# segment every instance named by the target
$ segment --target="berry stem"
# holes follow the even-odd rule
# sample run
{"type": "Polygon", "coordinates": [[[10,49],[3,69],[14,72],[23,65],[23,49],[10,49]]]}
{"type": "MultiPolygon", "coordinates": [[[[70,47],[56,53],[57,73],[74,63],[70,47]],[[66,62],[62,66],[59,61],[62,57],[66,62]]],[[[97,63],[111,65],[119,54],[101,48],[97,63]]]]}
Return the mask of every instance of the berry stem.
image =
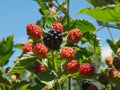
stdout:
{"type": "Polygon", "coordinates": [[[71,77],[68,78],[69,90],[71,90],[71,77]]]}
{"type": "Polygon", "coordinates": [[[67,30],[69,30],[69,22],[70,24],[69,17],[69,10],[70,2],[71,1],[67,0],[67,15],[66,13],[67,17],[67,30]]]}
{"type": "Polygon", "coordinates": [[[55,70],[55,66],[54,57],[54,51],[52,49],[52,60],[53,70],[55,70]]]}
{"type": "MultiPolygon", "coordinates": [[[[69,10],[70,2],[71,1],[67,0],[67,15],[66,13],[67,19],[67,29],[69,32],[69,23],[70,25],[69,16],[69,10]]],[[[69,90],[71,90],[71,77],[68,78],[69,90]]]]}
{"type": "Polygon", "coordinates": [[[108,31],[113,42],[114,42],[113,36],[109,28],[110,27],[107,27],[108,31]]]}
{"type": "Polygon", "coordinates": [[[81,85],[81,81],[78,79],[75,80],[78,82],[79,90],[82,90],[81,85]]]}
{"type": "MultiPolygon", "coordinates": [[[[54,51],[52,49],[52,60],[53,70],[56,72],[54,59],[55,58],[54,54],[55,55],[54,51]]],[[[61,90],[61,85],[58,80],[58,79],[57,75],[55,80],[57,84],[57,90],[61,90]]]]}

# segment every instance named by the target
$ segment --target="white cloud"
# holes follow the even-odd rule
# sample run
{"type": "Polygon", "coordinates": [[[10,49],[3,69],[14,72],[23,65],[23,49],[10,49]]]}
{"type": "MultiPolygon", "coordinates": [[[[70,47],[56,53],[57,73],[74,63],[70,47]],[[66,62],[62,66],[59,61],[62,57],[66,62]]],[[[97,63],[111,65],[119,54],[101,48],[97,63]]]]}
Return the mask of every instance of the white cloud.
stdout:
{"type": "Polygon", "coordinates": [[[106,46],[102,47],[102,57],[103,59],[107,57],[107,56],[111,56],[112,52],[111,48],[109,46],[106,46]]]}

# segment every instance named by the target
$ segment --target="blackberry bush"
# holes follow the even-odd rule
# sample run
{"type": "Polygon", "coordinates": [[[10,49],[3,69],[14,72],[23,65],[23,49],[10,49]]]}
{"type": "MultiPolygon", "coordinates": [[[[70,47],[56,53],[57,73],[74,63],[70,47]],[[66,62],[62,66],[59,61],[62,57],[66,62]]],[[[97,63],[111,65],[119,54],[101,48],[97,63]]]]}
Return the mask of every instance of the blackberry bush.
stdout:
{"type": "MultiPolygon", "coordinates": [[[[90,23],[93,21],[89,21],[80,17],[76,19],[72,17],[74,13],[70,11],[73,6],[75,11],[78,0],[35,0],[38,4],[39,12],[41,17],[35,24],[31,23],[27,24],[25,30],[26,28],[26,34],[28,37],[27,43],[23,43],[21,42],[17,44],[13,42],[14,34],[0,40],[0,90],[71,90],[73,87],[73,90],[120,90],[120,60],[120,39],[115,40],[111,31],[110,28],[120,29],[120,0],[87,0],[93,7],[86,8],[82,9],[77,12],[79,14],[83,14],[81,13],[87,14],[95,18],[99,26],[95,27],[96,24],[90,23]],[[108,43],[112,51],[112,55],[108,55],[104,61],[103,45],[104,45],[98,37],[100,37],[106,33],[106,28],[112,39],[106,38],[108,43]],[[11,58],[15,51],[19,49],[23,51],[17,56],[14,60],[14,65],[9,69],[4,70],[8,63],[8,62],[12,63],[11,58]],[[70,5],[74,3],[75,1],[76,5],[70,5]],[[99,30],[99,35],[98,33],[99,30]]],[[[84,0],[77,4],[84,4],[81,2],[86,2],[84,0]]],[[[119,33],[119,29],[116,35],[115,39],[119,33]]],[[[107,51],[106,49],[105,53],[108,54],[107,51]]],[[[78,6],[84,6],[80,5],[78,6]]]]}

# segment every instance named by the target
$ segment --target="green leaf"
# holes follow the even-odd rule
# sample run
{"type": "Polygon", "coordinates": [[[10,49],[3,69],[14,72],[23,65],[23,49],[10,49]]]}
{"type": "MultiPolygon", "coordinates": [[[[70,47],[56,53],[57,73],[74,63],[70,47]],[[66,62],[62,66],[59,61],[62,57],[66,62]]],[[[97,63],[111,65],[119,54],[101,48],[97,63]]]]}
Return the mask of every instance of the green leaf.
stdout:
{"type": "Polygon", "coordinates": [[[75,20],[71,21],[70,26],[72,28],[79,28],[83,33],[88,32],[92,33],[95,32],[96,28],[95,27],[92,23],[87,20],[82,19],[80,20],[75,20]]]}
{"type": "MultiPolygon", "coordinates": [[[[74,20],[70,20],[70,29],[77,28],[79,28],[82,32],[83,33],[88,32],[92,33],[95,32],[96,29],[94,25],[90,22],[84,19],[78,19],[74,20]]],[[[67,24],[66,27],[65,26],[64,30],[67,30],[67,24]]]]}
{"type": "Polygon", "coordinates": [[[10,36],[9,36],[5,38],[2,39],[2,41],[0,41],[0,55],[4,55],[10,53],[12,51],[13,45],[13,37],[15,36],[12,35],[10,36]]]}
{"type": "Polygon", "coordinates": [[[78,50],[77,50],[76,54],[76,58],[75,56],[76,60],[80,60],[80,63],[83,63],[84,59],[86,59],[92,55],[92,53],[85,48],[82,48],[82,47],[78,50]]]}
{"type": "Polygon", "coordinates": [[[115,43],[118,49],[120,46],[120,37],[115,43]]]}
{"type": "Polygon", "coordinates": [[[4,85],[0,84],[0,90],[5,90],[4,85]]]}
{"type": "Polygon", "coordinates": [[[38,85],[36,85],[32,87],[29,87],[29,90],[42,90],[42,88],[38,85]]]}
{"type": "Polygon", "coordinates": [[[116,52],[118,47],[117,46],[114,41],[108,39],[107,42],[113,51],[115,54],[116,52]]]}
{"type": "Polygon", "coordinates": [[[14,52],[13,51],[11,52],[7,53],[9,54],[4,55],[0,55],[0,66],[2,66],[6,65],[9,61],[9,59],[14,52]]]}
{"type": "Polygon", "coordinates": [[[44,16],[39,20],[38,20],[36,24],[40,26],[45,29],[46,28],[45,25],[48,24],[46,25],[50,25],[55,22],[56,22],[56,20],[53,16],[47,15],[45,16],[44,16]]]}
{"type": "Polygon", "coordinates": [[[54,84],[55,84],[55,80],[53,80],[48,82],[44,81],[40,81],[45,84],[47,84],[45,85],[49,88],[53,88],[54,84]]]}
{"type": "Polygon", "coordinates": [[[99,6],[97,7],[105,6],[107,4],[105,0],[99,1],[101,0],[85,0],[91,4],[95,7],[96,7],[99,6]]]}
{"type": "Polygon", "coordinates": [[[120,14],[119,16],[120,12],[120,5],[109,5],[107,6],[102,7],[90,8],[86,8],[82,9],[77,13],[79,14],[83,14],[81,13],[87,14],[96,19],[97,20],[107,22],[119,22],[120,20],[120,14]]]}
{"type": "Polygon", "coordinates": [[[14,45],[14,48],[18,49],[22,49],[23,45],[22,43],[17,43],[19,44],[14,45]]]}
{"type": "Polygon", "coordinates": [[[3,83],[7,85],[11,85],[9,81],[3,77],[1,75],[0,77],[0,83],[3,83]]]}
{"type": "Polygon", "coordinates": [[[36,0],[38,4],[42,10],[42,12],[46,15],[50,14],[49,13],[48,8],[46,4],[47,3],[42,0],[36,0]]]}
{"type": "Polygon", "coordinates": [[[120,2],[120,0],[114,0],[115,3],[119,4],[120,2]]]}
{"type": "MultiPolygon", "coordinates": [[[[96,52],[97,53],[100,55],[101,54],[100,50],[101,52],[101,47],[100,42],[96,35],[88,32],[86,33],[84,33],[82,37],[83,39],[84,37],[84,41],[81,43],[85,42],[83,43],[88,42],[89,42],[89,43],[96,52]]],[[[82,39],[81,40],[82,42],[82,39]]]]}
{"type": "MultiPolygon", "coordinates": [[[[64,7],[66,5],[67,1],[66,0],[64,1],[60,4],[58,6],[56,10],[56,12],[63,10],[64,10],[64,7]]],[[[65,12],[66,11],[64,11],[64,12],[65,12]]]]}
{"type": "Polygon", "coordinates": [[[26,88],[30,85],[28,84],[24,85],[23,85],[16,90],[29,90],[26,88]]]}
{"type": "Polygon", "coordinates": [[[10,90],[28,90],[26,88],[29,86],[28,82],[26,81],[20,81],[22,82],[18,82],[14,84],[13,84],[10,90]],[[24,87],[25,89],[23,89],[24,87]]]}
{"type": "Polygon", "coordinates": [[[95,7],[100,7],[105,6],[109,4],[114,4],[114,1],[112,0],[86,0],[95,7]]]}
{"type": "Polygon", "coordinates": [[[2,66],[8,63],[9,59],[13,53],[12,48],[13,50],[13,35],[12,35],[10,36],[9,36],[5,38],[3,38],[0,42],[0,66],[2,66]]]}
{"type": "Polygon", "coordinates": [[[35,54],[32,53],[26,53],[28,54],[23,54],[18,57],[15,59],[15,63],[14,66],[12,66],[8,73],[4,75],[10,75],[15,73],[18,72],[22,73],[24,70],[32,64],[34,63],[32,62],[35,62],[37,57],[33,55],[35,54]]]}
{"type": "Polygon", "coordinates": [[[38,75],[41,81],[50,81],[54,79],[55,79],[55,77],[54,73],[50,71],[46,71],[46,72],[41,73],[38,75]]]}

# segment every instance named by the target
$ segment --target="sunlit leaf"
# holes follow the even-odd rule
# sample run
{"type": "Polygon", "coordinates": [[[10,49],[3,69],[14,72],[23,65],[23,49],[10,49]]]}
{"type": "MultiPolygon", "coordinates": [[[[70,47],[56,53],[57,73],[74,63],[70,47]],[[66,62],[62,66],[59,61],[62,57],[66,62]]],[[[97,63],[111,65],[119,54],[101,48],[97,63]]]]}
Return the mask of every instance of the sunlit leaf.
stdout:
{"type": "Polygon", "coordinates": [[[35,54],[29,53],[25,54],[23,54],[18,57],[15,59],[15,63],[11,68],[7,74],[4,75],[10,75],[15,73],[18,72],[22,73],[26,68],[32,64],[34,64],[32,63],[36,61],[36,56],[33,55],[35,54]]]}
{"type": "Polygon", "coordinates": [[[4,55],[0,55],[0,66],[6,65],[9,61],[9,59],[13,53],[13,51],[11,52],[7,53],[9,54],[4,55]]]}
{"type": "Polygon", "coordinates": [[[113,50],[114,53],[116,53],[118,47],[117,46],[114,41],[108,39],[107,42],[112,50],[113,50]]]}
{"type": "Polygon", "coordinates": [[[107,22],[119,22],[120,20],[120,14],[119,16],[120,12],[120,5],[109,5],[107,6],[102,7],[90,8],[86,8],[82,9],[77,13],[80,14],[87,14],[91,16],[97,20],[107,22]]]}
{"type": "Polygon", "coordinates": [[[17,43],[19,44],[14,45],[14,48],[18,49],[22,49],[23,45],[22,43],[17,43]]]}
{"type": "Polygon", "coordinates": [[[13,45],[13,37],[15,36],[12,35],[10,36],[9,36],[5,38],[3,38],[0,42],[0,55],[3,55],[7,54],[12,51],[13,45]]]}

